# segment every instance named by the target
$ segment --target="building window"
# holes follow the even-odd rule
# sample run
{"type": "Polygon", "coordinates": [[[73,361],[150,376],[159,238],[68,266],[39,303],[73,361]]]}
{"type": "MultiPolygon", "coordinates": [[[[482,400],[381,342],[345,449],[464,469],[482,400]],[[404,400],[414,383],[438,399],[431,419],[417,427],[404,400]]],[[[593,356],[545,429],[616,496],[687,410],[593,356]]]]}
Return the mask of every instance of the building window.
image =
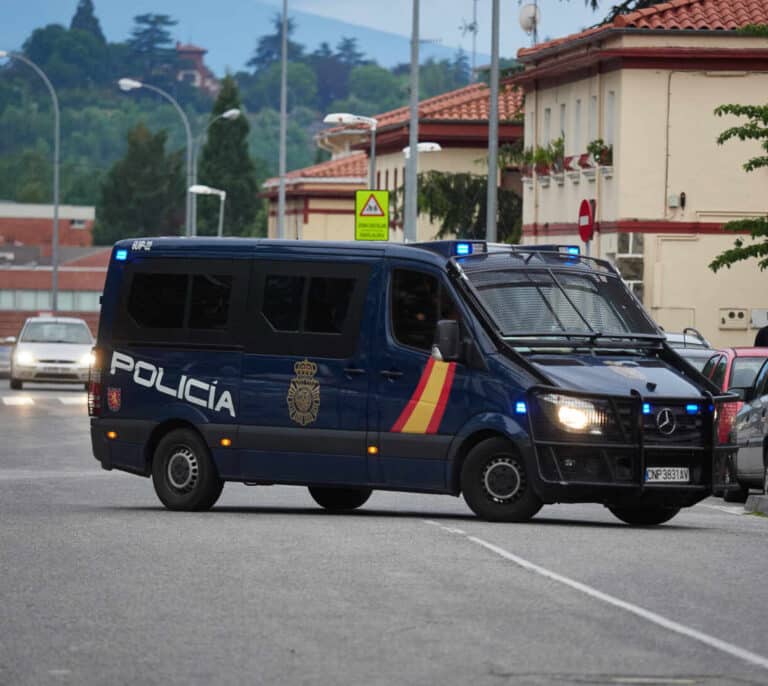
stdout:
{"type": "Polygon", "coordinates": [[[582,154],[581,110],[582,108],[582,103],[581,99],[577,99],[575,103],[574,113],[573,144],[573,154],[582,154]]]}
{"type": "Polygon", "coordinates": [[[619,233],[616,237],[616,252],[607,254],[608,259],[613,260],[624,281],[639,300],[643,303],[644,291],[644,235],[640,233],[619,233]]]}
{"type": "Polygon", "coordinates": [[[605,109],[605,143],[613,146],[615,134],[615,91],[609,91],[607,95],[605,109]]]}
{"type": "Polygon", "coordinates": [[[15,295],[14,291],[8,290],[0,290],[0,310],[15,310],[15,295]]]}
{"type": "Polygon", "coordinates": [[[86,228],[87,222],[81,219],[74,219],[70,221],[70,229],[79,229],[81,230],[86,228]]]}
{"type": "Polygon", "coordinates": [[[551,140],[551,108],[545,108],[544,112],[543,129],[543,145],[548,145],[551,140]]]}
{"type": "Polygon", "coordinates": [[[559,126],[558,137],[565,138],[566,126],[566,104],[561,102],[560,106],[559,121],[559,126]]]}
{"type": "Polygon", "coordinates": [[[594,95],[590,97],[589,124],[589,142],[596,140],[598,136],[598,110],[597,106],[598,102],[597,96],[594,95]]]}

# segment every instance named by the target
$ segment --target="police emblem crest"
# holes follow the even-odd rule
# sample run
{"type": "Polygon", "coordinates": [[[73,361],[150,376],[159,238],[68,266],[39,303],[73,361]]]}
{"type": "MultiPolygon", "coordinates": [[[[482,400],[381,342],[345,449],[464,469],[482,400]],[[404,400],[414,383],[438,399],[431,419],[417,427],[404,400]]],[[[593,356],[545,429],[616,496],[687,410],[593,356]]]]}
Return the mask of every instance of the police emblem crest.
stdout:
{"type": "Polygon", "coordinates": [[[317,364],[306,359],[294,364],[294,370],[296,375],[291,381],[287,397],[290,420],[304,426],[316,421],[320,405],[320,385],[315,376],[317,369],[317,364]]]}
{"type": "Polygon", "coordinates": [[[121,404],[121,388],[108,387],[107,392],[107,399],[108,407],[110,411],[115,412],[119,411],[121,404]]]}

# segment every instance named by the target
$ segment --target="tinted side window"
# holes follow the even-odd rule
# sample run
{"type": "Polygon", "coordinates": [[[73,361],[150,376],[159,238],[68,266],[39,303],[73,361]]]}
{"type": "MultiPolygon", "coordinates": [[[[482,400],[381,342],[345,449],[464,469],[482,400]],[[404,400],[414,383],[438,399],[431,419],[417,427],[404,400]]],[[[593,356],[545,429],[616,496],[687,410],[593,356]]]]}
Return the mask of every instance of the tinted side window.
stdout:
{"type": "Polygon", "coordinates": [[[720,357],[713,373],[712,378],[713,383],[719,387],[717,388],[723,388],[726,373],[727,361],[725,357],[720,357]]]}
{"type": "Polygon", "coordinates": [[[301,319],[302,298],[305,281],[304,277],[284,275],[268,275],[265,282],[262,312],[275,331],[298,332],[301,319]]]}
{"type": "Polygon", "coordinates": [[[195,329],[203,329],[216,330],[226,328],[230,304],[232,285],[232,277],[227,275],[196,274],[192,276],[192,289],[189,316],[189,327],[195,329]]]}
{"type": "Polygon", "coordinates": [[[430,351],[434,339],[437,321],[441,319],[458,319],[458,311],[451,297],[440,286],[438,279],[426,273],[401,269],[393,271],[391,295],[392,325],[393,334],[397,341],[404,345],[430,351]]]}
{"type": "Polygon", "coordinates": [[[721,357],[716,355],[709,358],[702,369],[702,374],[708,378],[712,379],[712,374],[715,367],[717,363],[720,358],[721,357]]]}
{"type": "Polygon", "coordinates": [[[347,315],[355,283],[353,279],[320,277],[311,279],[307,300],[306,315],[304,330],[308,332],[337,334],[342,332],[347,315]]]}
{"type": "Polygon", "coordinates": [[[184,316],[188,276],[183,274],[139,273],[134,276],[128,301],[128,313],[138,326],[148,328],[182,328],[184,316]]]}

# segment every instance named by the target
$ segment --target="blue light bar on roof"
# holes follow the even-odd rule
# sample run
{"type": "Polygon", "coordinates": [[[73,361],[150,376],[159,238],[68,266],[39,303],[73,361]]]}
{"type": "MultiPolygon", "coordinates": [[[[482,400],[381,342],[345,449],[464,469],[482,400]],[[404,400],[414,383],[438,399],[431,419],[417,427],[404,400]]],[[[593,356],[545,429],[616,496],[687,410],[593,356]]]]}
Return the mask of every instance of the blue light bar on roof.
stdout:
{"type": "Polygon", "coordinates": [[[464,242],[460,242],[455,244],[455,254],[459,256],[464,256],[472,254],[473,250],[473,246],[472,243],[464,242]]]}
{"type": "Polygon", "coordinates": [[[120,249],[116,251],[115,256],[115,260],[119,261],[123,261],[127,260],[128,253],[127,249],[120,249]]]}
{"type": "Polygon", "coordinates": [[[580,255],[580,248],[577,246],[567,246],[566,250],[569,255],[576,255],[576,256],[580,255]]]}

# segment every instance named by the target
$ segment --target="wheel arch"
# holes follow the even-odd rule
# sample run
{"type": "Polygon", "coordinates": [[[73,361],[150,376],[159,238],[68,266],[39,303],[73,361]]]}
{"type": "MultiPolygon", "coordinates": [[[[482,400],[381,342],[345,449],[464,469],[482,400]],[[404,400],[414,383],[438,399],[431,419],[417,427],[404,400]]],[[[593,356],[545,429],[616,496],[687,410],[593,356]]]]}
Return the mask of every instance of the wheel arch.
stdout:
{"type": "Polygon", "coordinates": [[[457,496],[461,493],[460,482],[460,476],[463,465],[470,451],[477,445],[483,441],[492,438],[501,438],[507,441],[527,463],[531,467],[532,451],[529,436],[525,428],[512,418],[501,415],[481,416],[471,419],[462,431],[457,435],[452,444],[448,464],[448,488],[452,494],[457,496]]]}
{"type": "Polygon", "coordinates": [[[192,431],[199,437],[203,444],[207,446],[204,436],[193,423],[183,419],[175,418],[165,420],[153,428],[145,444],[144,453],[144,472],[145,476],[150,476],[152,472],[152,466],[155,452],[158,445],[165,436],[172,431],[179,429],[187,429],[192,431]]]}

